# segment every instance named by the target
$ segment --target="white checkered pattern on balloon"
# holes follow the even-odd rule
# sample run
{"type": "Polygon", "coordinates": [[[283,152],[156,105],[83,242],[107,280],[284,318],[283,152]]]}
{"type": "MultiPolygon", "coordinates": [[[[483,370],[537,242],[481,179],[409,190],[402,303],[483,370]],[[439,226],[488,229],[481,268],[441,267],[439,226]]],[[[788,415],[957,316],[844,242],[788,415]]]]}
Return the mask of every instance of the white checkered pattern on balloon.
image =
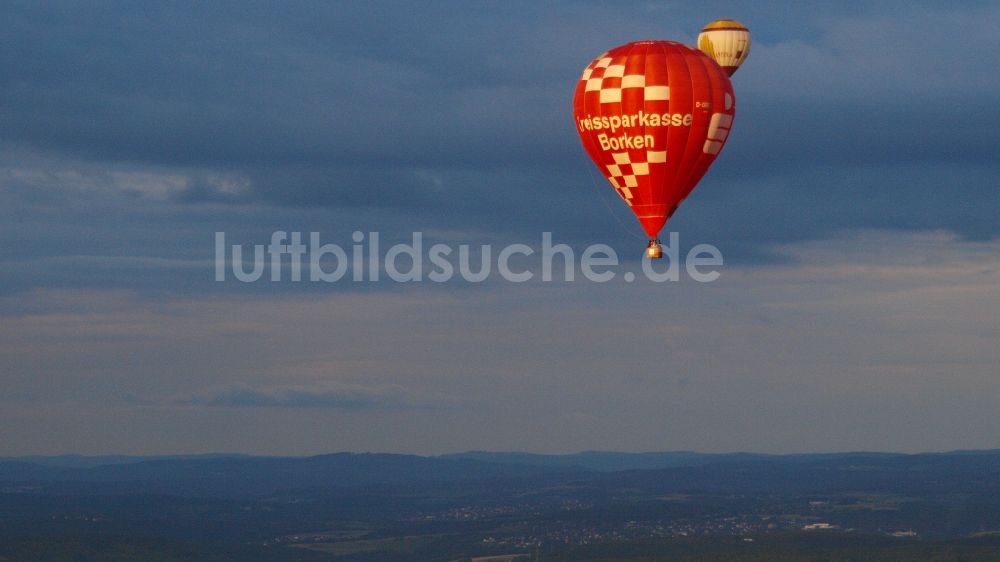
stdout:
{"type": "MultiPolygon", "coordinates": [[[[581,80],[585,82],[585,92],[599,92],[599,103],[621,103],[623,89],[634,88],[643,88],[643,101],[669,101],[669,87],[665,85],[646,85],[646,78],[644,74],[625,74],[625,57],[606,57],[606,53],[593,61],[584,71],[581,80]]],[[[666,151],[652,151],[648,150],[644,161],[632,162],[629,151],[612,153],[614,164],[606,165],[609,181],[623,200],[631,207],[634,196],[632,189],[638,186],[638,176],[649,176],[649,164],[666,163],[666,151]]]]}
{"type": "Polygon", "coordinates": [[[646,85],[646,78],[644,74],[625,74],[625,65],[619,63],[624,61],[624,57],[620,57],[621,61],[615,61],[610,57],[601,57],[586,68],[581,78],[586,83],[585,92],[600,92],[599,103],[614,103],[621,102],[623,89],[634,88],[642,88],[644,101],[662,101],[669,100],[669,86],[663,85],[646,85]]]}
{"type": "Polygon", "coordinates": [[[649,163],[666,163],[666,151],[646,151],[646,157],[644,161],[638,162],[632,162],[629,152],[612,153],[615,164],[606,165],[609,180],[621,197],[631,206],[631,200],[634,196],[631,189],[638,186],[637,176],[644,176],[649,175],[649,163]]]}

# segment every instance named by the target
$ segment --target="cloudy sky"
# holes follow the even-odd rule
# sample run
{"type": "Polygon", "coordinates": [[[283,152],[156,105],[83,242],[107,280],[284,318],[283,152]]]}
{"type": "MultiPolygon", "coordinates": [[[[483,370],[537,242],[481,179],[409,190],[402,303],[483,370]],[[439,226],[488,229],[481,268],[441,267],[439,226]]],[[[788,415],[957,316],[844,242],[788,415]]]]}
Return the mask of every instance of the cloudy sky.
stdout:
{"type": "Polygon", "coordinates": [[[735,451],[935,450],[1000,447],[1000,78],[1000,7],[997,3],[845,2],[829,5],[649,1],[518,3],[67,3],[5,2],[0,9],[0,390],[0,455],[48,453],[161,453],[227,451],[269,454],[308,454],[343,450],[435,453],[474,449],[568,452],[586,449],[735,451]],[[583,154],[570,116],[572,91],[582,68],[597,54],[629,40],[659,38],[692,42],[703,24],[719,17],[739,18],[754,31],[753,53],[733,81],[740,109],[724,153],[668,225],[686,249],[697,243],[715,244],[726,260],[715,283],[584,282],[316,283],[214,281],[215,232],[225,232],[230,243],[266,244],[274,230],[320,232],[324,240],[350,246],[352,231],[378,232],[386,246],[421,231],[430,243],[539,246],[543,230],[579,251],[591,243],[607,243],[635,270],[643,232],[583,154]]]}

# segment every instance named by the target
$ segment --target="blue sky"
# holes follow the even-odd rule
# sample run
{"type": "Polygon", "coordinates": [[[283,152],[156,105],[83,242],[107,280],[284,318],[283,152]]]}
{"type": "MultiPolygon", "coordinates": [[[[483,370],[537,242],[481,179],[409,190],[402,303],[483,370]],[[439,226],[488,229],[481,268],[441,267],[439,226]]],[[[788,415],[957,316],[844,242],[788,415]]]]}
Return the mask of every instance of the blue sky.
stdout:
{"type": "Polygon", "coordinates": [[[998,446],[1000,331],[999,111],[1000,5],[993,3],[840,3],[821,7],[775,2],[480,3],[98,4],[11,2],[0,13],[0,274],[0,454],[229,451],[299,454],[349,449],[430,453],[470,449],[568,451],[581,449],[806,451],[855,449],[924,450],[998,446]],[[315,231],[346,246],[352,231],[379,231],[387,244],[423,231],[429,240],[451,243],[538,244],[542,230],[577,248],[601,241],[628,258],[642,245],[640,228],[591,169],[572,127],[570,99],[579,72],[597,53],[630,40],[659,37],[692,43],[703,23],[719,17],[739,18],[754,31],[753,53],[734,79],[738,109],[731,142],[668,226],[687,244],[714,243],[727,258],[720,281],[710,284],[487,283],[480,286],[214,283],[214,232],[225,231],[233,243],[266,243],[273,230],[315,231]]]}

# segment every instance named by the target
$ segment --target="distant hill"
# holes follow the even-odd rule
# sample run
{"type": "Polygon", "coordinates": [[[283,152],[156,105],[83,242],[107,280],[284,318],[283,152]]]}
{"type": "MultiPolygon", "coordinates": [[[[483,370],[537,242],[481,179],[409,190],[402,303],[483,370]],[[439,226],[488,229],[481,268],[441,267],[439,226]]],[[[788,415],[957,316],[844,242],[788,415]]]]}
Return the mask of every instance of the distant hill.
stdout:
{"type": "Polygon", "coordinates": [[[737,458],[751,458],[766,457],[766,455],[734,454],[709,454],[686,451],[664,452],[627,453],[598,451],[587,451],[578,453],[558,455],[510,452],[495,452],[471,451],[441,456],[442,458],[467,459],[497,463],[555,467],[573,467],[596,471],[608,472],[625,470],[652,469],[685,466],[695,466],[737,458]]]}
{"type": "Polygon", "coordinates": [[[710,454],[684,451],[674,452],[624,453],[595,451],[564,455],[552,455],[506,452],[470,452],[432,457],[399,454],[341,453],[304,457],[262,457],[218,454],[162,457],[100,456],[25,457],[0,459],[0,484],[38,483],[78,490],[81,485],[95,492],[105,491],[163,493],[192,496],[251,497],[290,491],[314,490],[343,490],[374,486],[402,486],[527,479],[555,478],[612,487],[623,481],[662,491],[711,490],[721,493],[769,493],[819,491],[834,489],[898,489],[909,486],[918,489],[960,489],[1000,473],[1000,450],[920,454],[852,453],[778,455],[744,453],[710,454]]]}
{"type": "MultiPolygon", "coordinates": [[[[555,468],[490,462],[467,459],[427,457],[412,455],[338,453],[308,457],[282,457],[204,456],[139,459],[128,457],[116,464],[98,464],[97,460],[75,459],[71,462],[49,461],[0,460],[0,483],[88,483],[92,489],[112,488],[123,492],[138,491],[207,496],[254,496],[294,490],[317,489],[344,489],[375,485],[434,483],[474,480],[508,479],[566,472],[555,468]]],[[[112,457],[97,457],[105,462],[112,457]]]]}
{"type": "Polygon", "coordinates": [[[574,467],[593,471],[610,472],[628,470],[644,470],[665,468],[702,466],[712,464],[755,463],[761,462],[790,463],[810,462],[815,460],[864,457],[881,458],[891,458],[905,455],[893,453],[839,453],[782,455],[751,453],[701,453],[689,451],[630,453],[603,451],[587,451],[578,453],[558,455],[510,452],[493,452],[471,451],[441,456],[441,458],[470,459],[497,463],[569,468],[574,467]]]}
{"type": "Polygon", "coordinates": [[[23,462],[53,467],[70,468],[92,468],[106,465],[129,464],[155,460],[200,459],[227,458],[245,458],[249,455],[221,453],[209,453],[205,454],[171,455],[140,456],[118,455],[101,455],[91,456],[75,454],[71,454],[48,456],[39,456],[41,455],[0,458],[0,461],[10,461],[23,462]]]}
{"type": "Polygon", "coordinates": [[[344,490],[375,486],[396,486],[501,481],[556,478],[609,488],[624,482],[660,491],[713,490],[719,493],[770,493],[820,491],[839,489],[960,489],[1000,473],[1000,451],[965,451],[925,454],[849,453],[782,455],[740,453],[712,454],[681,452],[624,453],[595,451],[566,455],[515,453],[471,452],[433,457],[395,454],[341,453],[306,457],[261,457],[230,455],[206,455],[155,457],[105,456],[24,457],[0,460],[0,484],[38,483],[74,490],[162,493],[190,496],[253,497],[291,491],[316,490],[344,490]]]}

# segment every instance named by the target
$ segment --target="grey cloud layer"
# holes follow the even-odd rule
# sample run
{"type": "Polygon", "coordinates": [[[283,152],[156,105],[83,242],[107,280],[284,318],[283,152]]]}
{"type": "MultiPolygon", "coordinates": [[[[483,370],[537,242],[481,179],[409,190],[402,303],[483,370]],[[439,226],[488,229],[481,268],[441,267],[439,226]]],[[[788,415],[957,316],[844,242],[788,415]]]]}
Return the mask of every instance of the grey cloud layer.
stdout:
{"type": "Polygon", "coordinates": [[[376,449],[428,453],[473,448],[563,451],[597,448],[735,450],[996,448],[998,272],[1000,83],[996,76],[1000,7],[990,2],[693,3],[637,2],[526,3],[67,3],[7,2],[0,11],[0,314],[0,427],[8,428],[0,453],[239,451],[289,454],[376,449]],[[570,118],[572,88],[586,62],[607,47],[643,37],[691,40],[706,20],[728,16],[744,20],[754,30],[754,53],[734,80],[740,111],[727,150],[670,223],[686,247],[703,241],[720,246],[728,264],[718,284],[383,285],[371,286],[214,283],[214,232],[225,231],[231,244],[265,244],[274,230],[322,232],[324,240],[349,246],[351,231],[380,231],[385,245],[424,230],[428,242],[534,244],[550,229],[558,242],[611,244],[626,261],[641,252],[640,229],[583,155],[570,118]]]}
{"type": "Polygon", "coordinates": [[[932,4],[854,5],[812,11],[778,3],[735,9],[730,5],[685,6],[580,4],[406,5],[391,3],[300,4],[289,7],[235,4],[102,5],[9,4],[0,30],[13,46],[0,55],[1,137],[9,146],[43,152],[53,159],[130,166],[185,178],[170,200],[174,204],[257,203],[281,206],[410,209],[416,223],[486,224],[495,231],[561,229],[573,233],[608,226],[609,217],[574,211],[599,206],[569,118],[569,98],[580,68],[598,51],[631,38],[653,36],[692,40],[706,14],[738,12],[756,31],[754,54],[735,81],[740,100],[739,126],[723,156],[676,220],[686,228],[685,214],[700,213],[699,226],[726,225],[717,235],[733,240],[755,224],[766,223],[765,242],[817,236],[817,230],[798,223],[796,215],[820,216],[823,227],[871,226],[875,214],[886,227],[948,228],[977,236],[996,234],[996,222],[949,214],[935,197],[942,190],[995,216],[997,165],[991,149],[999,143],[1000,117],[994,106],[1000,87],[989,59],[1000,18],[993,3],[943,8],[932,4]],[[943,165],[948,186],[913,180],[906,167],[943,165]],[[777,218],[730,204],[742,195],[780,214],[777,218]],[[525,211],[538,206],[556,209],[548,214],[525,211]],[[886,172],[871,180],[873,167],[886,172]]]}
{"type": "Polygon", "coordinates": [[[403,294],[303,295],[265,298],[204,296],[160,302],[130,292],[42,290],[1,299],[0,350],[6,367],[0,424],[18,429],[5,438],[3,452],[141,452],[231,450],[293,454],[345,449],[439,452],[480,447],[561,451],[591,448],[803,451],[875,449],[913,450],[995,447],[1000,400],[995,369],[1000,266],[997,242],[967,242],[948,234],[863,232],[826,241],[790,244],[775,250],[790,256],[796,265],[731,269],[715,284],[642,285],[504,286],[487,294],[420,290],[403,294]]]}

